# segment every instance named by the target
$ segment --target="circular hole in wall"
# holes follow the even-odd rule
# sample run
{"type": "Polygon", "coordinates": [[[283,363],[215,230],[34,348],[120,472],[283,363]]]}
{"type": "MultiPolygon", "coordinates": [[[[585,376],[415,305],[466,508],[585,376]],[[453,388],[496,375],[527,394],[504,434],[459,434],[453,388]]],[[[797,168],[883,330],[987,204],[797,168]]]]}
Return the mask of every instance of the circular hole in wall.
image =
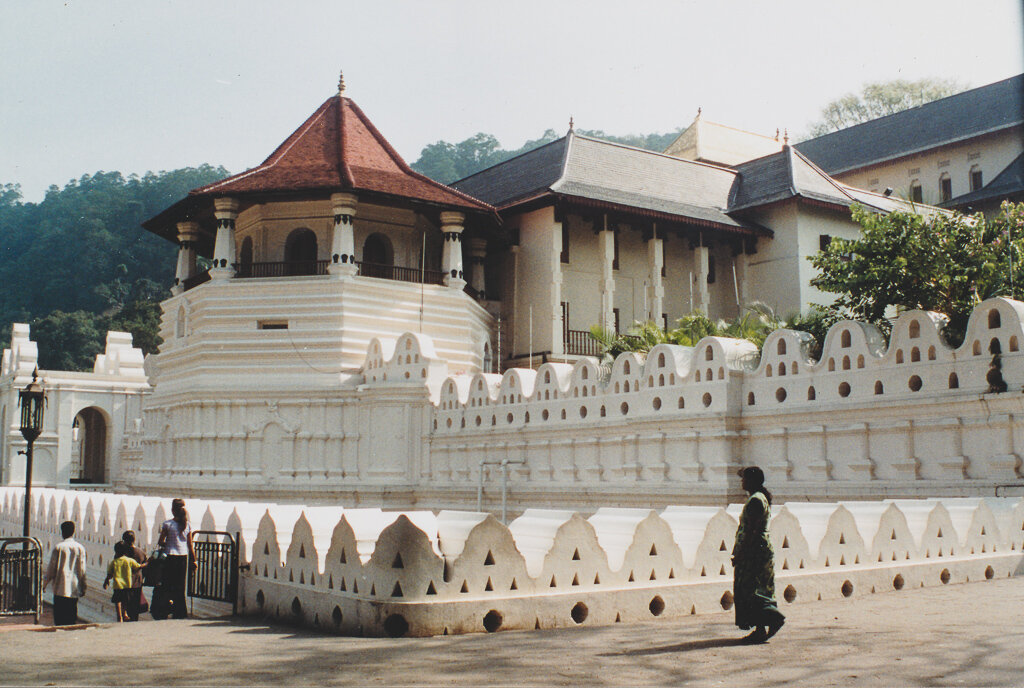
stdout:
{"type": "Polygon", "coordinates": [[[838,388],[838,392],[841,397],[849,397],[851,390],[850,384],[846,382],[841,382],[838,388]]]}
{"type": "Polygon", "coordinates": [[[582,602],[578,602],[571,608],[571,619],[577,624],[582,624],[586,619],[588,615],[588,607],[582,602]]]}
{"type": "Polygon", "coordinates": [[[908,383],[908,387],[914,392],[920,391],[922,387],[922,381],[920,377],[915,375],[909,379],[908,383]]]}
{"type": "Polygon", "coordinates": [[[723,595],[720,600],[721,607],[725,610],[728,610],[732,608],[734,601],[733,595],[730,591],[726,591],[723,595]]]}
{"type": "Polygon", "coordinates": [[[547,421],[549,417],[549,411],[545,408],[542,412],[542,420],[547,421]]]}
{"type": "Polygon", "coordinates": [[[702,402],[705,407],[709,407],[712,402],[712,397],[710,393],[705,393],[702,398],[702,402]]]}
{"type": "Polygon", "coordinates": [[[904,587],[905,583],[904,579],[901,574],[897,574],[893,579],[892,583],[894,590],[900,590],[904,587]]]}
{"type": "Polygon", "coordinates": [[[292,613],[296,616],[301,617],[303,612],[301,603],[296,596],[291,603],[291,609],[292,613]]]}
{"type": "Polygon", "coordinates": [[[778,402],[784,402],[787,396],[787,393],[785,389],[780,387],[776,391],[775,395],[778,402]]]}
{"type": "Polygon", "coordinates": [[[383,626],[385,631],[389,637],[402,637],[409,631],[409,625],[405,618],[399,614],[392,614],[385,619],[383,626]]]}
{"type": "Polygon", "coordinates": [[[791,603],[794,602],[797,596],[797,593],[793,585],[788,585],[785,589],[783,595],[784,598],[787,603],[791,603]]]}
{"type": "Polygon", "coordinates": [[[588,412],[587,411],[587,407],[583,406],[581,406],[579,412],[580,417],[582,418],[586,418],[588,412]]]}
{"type": "Polygon", "coordinates": [[[990,580],[994,578],[995,574],[993,567],[989,566],[985,570],[984,575],[987,580],[990,580]]]}
{"type": "Polygon", "coordinates": [[[649,607],[650,613],[654,616],[659,616],[665,611],[665,602],[661,596],[656,596],[650,600],[649,607]]]}
{"type": "Polygon", "coordinates": [[[483,623],[484,627],[487,632],[496,632],[501,626],[503,621],[503,617],[501,613],[495,610],[491,610],[483,617],[483,623]]]}
{"type": "Polygon", "coordinates": [[[948,569],[943,569],[940,575],[940,579],[943,584],[948,584],[951,578],[951,575],[948,569]]]}
{"type": "Polygon", "coordinates": [[[854,588],[853,584],[849,580],[845,580],[841,587],[841,592],[844,597],[849,597],[853,594],[854,588]]]}
{"type": "Polygon", "coordinates": [[[336,627],[340,627],[343,621],[343,615],[339,607],[335,606],[332,613],[332,619],[336,627]]]}
{"type": "Polygon", "coordinates": [[[629,409],[628,403],[624,402],[623,402],[620,407],[620,411],[622,415],[626,415],[628,413],[629,409]]]}
{"type": "Polygon", "coordinates": [[[654,410],[660,410],[662,403],[660,397],[655,397],[652,403],[654,410]]]}
{"type": "Polygon", "coordinates": [[[510,414],[507,414],[507,421],[510,425],[512,423],[514,419],[514,415],[512,413],[508,413],[510,414]]]}

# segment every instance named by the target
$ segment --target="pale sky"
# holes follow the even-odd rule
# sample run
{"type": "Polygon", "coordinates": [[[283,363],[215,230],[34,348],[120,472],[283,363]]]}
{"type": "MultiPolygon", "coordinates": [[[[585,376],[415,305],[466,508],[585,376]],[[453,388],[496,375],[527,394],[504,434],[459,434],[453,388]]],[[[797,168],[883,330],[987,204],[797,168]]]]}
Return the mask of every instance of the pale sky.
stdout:
{"type": "Polygon", "coordinates": [[[457,142],[483,130],[511,149],[551,128],[562,132],[572,114],[578,127],[617,134],[666,132],[690,124],[699,106],[709,120],[770,135],[779,127],[802,133],[826,103],[871,81],[940,76],[979,86],[1024,72],[1022,0],[860,0],[851,3],[814,0],[538,1],[432,0],[238,1],[1,0],[0,13],[0,183],[20,183],[26,201],[41,201],[46,188],[95,171],[147,172],[211,163],[236,172],[258,164],[336,90],[339,70],[344,70],[347,91],[410,164],[424,146],[440,139],[457,142]]]}

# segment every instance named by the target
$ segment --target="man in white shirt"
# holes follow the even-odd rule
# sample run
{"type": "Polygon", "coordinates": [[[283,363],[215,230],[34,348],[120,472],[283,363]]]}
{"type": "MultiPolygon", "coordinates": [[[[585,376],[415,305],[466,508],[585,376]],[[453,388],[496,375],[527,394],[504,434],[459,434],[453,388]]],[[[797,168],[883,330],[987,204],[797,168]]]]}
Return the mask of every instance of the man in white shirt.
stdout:
{"type": "Polygon", "coordinates": [[[84,596],[87,587],[86,576],[86,553],[84,547],[73,539],[75,524],[71,521],[66,521],[61,524],[61,532],[64,540],[54,548],[44,577],[43,592],[51,581],[54,583],[53,594],[53,618],[56,626],[77,624],[78,598],[84,596]]]}

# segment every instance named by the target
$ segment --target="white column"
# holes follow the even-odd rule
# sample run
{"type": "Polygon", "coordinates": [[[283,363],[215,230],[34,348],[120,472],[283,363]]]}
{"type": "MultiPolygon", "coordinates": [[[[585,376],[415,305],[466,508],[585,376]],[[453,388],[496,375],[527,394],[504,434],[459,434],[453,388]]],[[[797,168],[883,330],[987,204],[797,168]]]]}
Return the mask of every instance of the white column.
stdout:
{"type": "Polygon", "coordinates": [[[607,229],[607,218],[603,218],[604,228],[598,233],[599,243],[599,253],[602,259],[601,300],[601,318],[602,326],[607,330],[612,331],[615,325],[614,314],[614,289],[615,291],[613,264],[614,260],[614,231],[607,229]]]}
{"type": "Polygon", "coordinates": [[[339,276],[355,276],[358,270],[355,259],[353,219],[356,214],[357,198],[354,194],[346,193],[336,193],[331,196],[332,209],[334,217],[334,223],[332,233],[331,261],[328,268],[329,274],[339,276]]]}
{"type": "Polygon", "coordinates": [[[739,308],[741,312],[751,301],[749,292],[748,279],[748,268],[749,258],[745,251],[742,250],[735,256],[734,261],[739,299],[739,308]]]}
{"type": "Polygon", "coordinates": [[[710,298],[708,285],[709,259],[709,251],[708,247],[701,245],[694,248],[694,264],[695,268],[694,277],[694,305],[695,309],[700,310],[706,317],[711,317],[709,310],[710,304],[710,298]]]}
{"type": "Polygon", "coordinates": [[[238,214],[239,202],[234,198],[216,198],[214,202],[217,225],[213,266],[209,271],[212,280],[226,280],[233,277],[235,273],[234,263],[236,259],[235,232],[235,224],[238,214]]]}
{"type": "MultiPolygon", "coordinates": [[[[551,249],[549,254],[551,279],[550,286],[549,316],[550,320],[550,349],[553,356],[560,356],[565,354],[565,343],[563,329],[568,327],[568,322],[563,325],[562,316],[562,286],[563,276],[561,259],[563,230],[563,223],[568,223],[568,216],[556,210],[554,214],[555,221],[552,226],[551,239],[551,249]]],[[[531,279],[528,274],[525,279],[531,279]]],[[[535,345],[535,349],[541,348],[535,345]]]]}
{"type": "Polygon", "coordinates": [[[442,268],[444,272],[444,283],[452,289],[462,290],[466,284],[464,273],[461,240],[461,234],[464,229],[463,223],[465,218],[463,214],[458,212],[444,211],[441,215],[441,229],[443,237],[443,245],[442,268]]]}
{"type": "Polygon", "coordinates": [[[472,238],[469,243],[470,247],[470,283],[477,294],[477,298],[481,300],[486,299],[485,263],[487,243],[486,239],[480,238],[472,238]]]}
{"type": "Polygon", "coordinates": [[[184,283],[196,273],[196,256],[195,245],[199,237],[199,225],[195,222],[177,222],[179,249],[174,285],[171,290],[172,294],[176,295],[184,292],[184,283]]]}
{"type": "Polygon", "coordinates": [[[662,268],[664,264],[663,240],[657,237],[655,229],[647,243],[649,275],[648,313],[644,315],[649,320],[661,326],[661,317],[663,312],[664,286],[662,275],[662,268]]]}

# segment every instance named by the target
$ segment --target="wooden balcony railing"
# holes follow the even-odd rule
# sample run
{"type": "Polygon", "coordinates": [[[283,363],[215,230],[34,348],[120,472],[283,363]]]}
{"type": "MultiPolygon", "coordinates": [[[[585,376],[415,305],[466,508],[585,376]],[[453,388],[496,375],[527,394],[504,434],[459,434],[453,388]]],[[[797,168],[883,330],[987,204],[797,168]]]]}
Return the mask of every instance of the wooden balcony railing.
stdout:
{"type": "MultiPolygon", "coordinates": [[[[565,331],[566,335],[565,342],[565,355],[572,355],[600,356],[602,352],[601,344],[592,337],[589,331],[572,330],[570,329],[565,331]]],[[[639,336],[622,334],[621,337],[628,340],[639,340],[639,336]]]]}
{"type": "Polygon", "coordinates": [[[363,262],[357,261],[358,275],[363,276],[407,282],[433,284],[438,285],[443,284],[444,271],[428,270],[422,271],[417,268],[412,268],[363,262]]]}
{"type": "Polygon", "coordinates": [[[305,261],[257,262],[249,263],[239,263],[234,265],[236,271],[235,278],[256,278],[294,276],[317,275],[327,274],[329,260],[307,260],[305,261]]]}

